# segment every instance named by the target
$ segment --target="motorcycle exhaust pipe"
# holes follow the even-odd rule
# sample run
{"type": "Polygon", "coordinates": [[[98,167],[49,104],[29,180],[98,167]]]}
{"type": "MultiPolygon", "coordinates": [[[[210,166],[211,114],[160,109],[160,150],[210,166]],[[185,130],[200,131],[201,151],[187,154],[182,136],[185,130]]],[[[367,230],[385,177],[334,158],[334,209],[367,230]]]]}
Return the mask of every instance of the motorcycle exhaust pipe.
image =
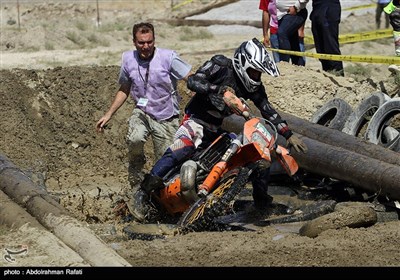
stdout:
{"type": "Polygon", "coordinates": [[[196,190],[196,180],[197,166],[196,162],[192,160],[188,160],[182,165],[180,170],[181,188],[182,195],[186,201],[190,204],[194,203],[198,198],[196,190]]]}

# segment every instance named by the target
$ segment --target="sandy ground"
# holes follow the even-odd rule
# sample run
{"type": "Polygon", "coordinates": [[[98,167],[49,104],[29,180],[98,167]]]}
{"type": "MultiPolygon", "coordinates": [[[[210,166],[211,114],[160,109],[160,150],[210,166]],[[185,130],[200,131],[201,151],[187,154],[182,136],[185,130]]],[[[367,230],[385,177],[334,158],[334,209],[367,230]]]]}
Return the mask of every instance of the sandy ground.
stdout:
{"type": "MultiPolygon", "coordinates": [[[[157,29],[157,46],[175,49],[196,68],[216,52],[230,56],[240,42],[262,34],[260,29],[253,34],[213,34],[204,27],[176,27],[165,24],[161,19],[167,16],[160,9],[169,9],[169,1],[161,1],[155,10],[152,1],[138,1],[134,15],[126,6],[104,7],[101,29],[95,27],[96,12],[93,6],[61,5],[45,6],[41,4],[22,6],[21,30],[10,24],[15,18],[15,7],[10,4],[2,4],[0,103],[0,151],[29,175],[37,185],[60,199],[60,203],[75,217],[89,226],[109,245],[134,266],[237,267],[339,267],[397,267],[400,262],[400,221],[381,222],[368,227],[327,230],[315,238],[303,237],[291,229],[274,226],[259,227],[256,231],[231,231],[192,233],[184,235],[168,235],[164,238],[150,241],[128,239],[122,230],[126,223],[114,215],[112,210],[118,198],[128,192],[125,137],[129,114],[133,107],[132,102],[127,102],[113,119],[104,135],[96,134],[94,128],[96,122],[108,108],[117,89],[117,80],[121,51],[131,48],[130,31],[132,24],[140,20],[153,19],[157,29]]],[[[329,100],[336,97],[343,98],[354,107],[364,98],[373,92],[382,91],[393,97],[398,95],[398,85],[387,69],[387,65],[373,64],[359,64],[356,71],[346,68],[346,77],[338,77],[322,72],[318,60],[308,59],[306,68],[283,63],[278,64],[282,75],[276,78],[263,76],[270,100],[276,108],[307,120],[314,112],[329,100]]],[[[30,230],[0,225],[0,242],[3,254],[0,266],[66,266],[71,265],[55,257],[48,248],[44,250],[30,230]],[[16,256],[16,263],[4,260],[4,249],[19,249],[28,246],[28,254],[16,256]]],[[[393,51],[392,39],[388,39],[344,45],[342,49],[343,54],[391,55],[393,51]]],[[[373,22],[363,17],[349,16],[342,25],[344,32],[354,29],[364,31],[373,22]]],[[[189,92],[181,83],[180,89],[186,103],[189,92]]],[[[147,169],[154,160],[149,152],[147,169]]],[[[355,65],[345,62],[346,67],[355,65]]]]}

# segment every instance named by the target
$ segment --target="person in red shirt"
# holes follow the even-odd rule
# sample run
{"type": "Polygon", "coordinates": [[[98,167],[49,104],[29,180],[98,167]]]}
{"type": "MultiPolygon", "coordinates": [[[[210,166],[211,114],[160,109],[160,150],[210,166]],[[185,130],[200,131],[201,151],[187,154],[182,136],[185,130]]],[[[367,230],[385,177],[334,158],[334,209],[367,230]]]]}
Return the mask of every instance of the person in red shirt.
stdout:
{"type": "MultiPolygon", "coordinates": [[[[276,0],[260,0],[259,9],[262,10],[263,43],[266,47],[270,47],[274,49],[279,49],[279,44],[277,32],[278,32],[278,22],[277,15],[276,0]]],[[[279,52],[272,52],[275,62],[279,62],[279,52]]]]}

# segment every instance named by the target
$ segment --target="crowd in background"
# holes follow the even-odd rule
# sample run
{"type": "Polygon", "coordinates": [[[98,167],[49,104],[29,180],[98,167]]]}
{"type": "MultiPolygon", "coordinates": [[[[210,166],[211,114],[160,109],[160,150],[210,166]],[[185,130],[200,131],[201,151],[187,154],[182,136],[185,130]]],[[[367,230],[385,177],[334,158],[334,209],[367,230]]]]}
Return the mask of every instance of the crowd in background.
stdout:
{"type": "MultiPolygon", "coordinates": [[[[304,26],[308,16],[307,4],[310,0],[260,0],[259,9],[262,10],[263,42],[266,47],[272,47],[273,49],[290,50],[288,51],[304,52],[304,26]]],[[[315,47],[317,53],[332,54],[340,55],[339,36],[339,25],[341,18],[341,6],[339,0],[312,0],[312,11],[309,16],[315,47]]],[[[336,61],[320,59],[323,70],[339,75],[344,76],[343,63],[340,61],[336,61]]],[[[281,53],[274,51],[274,58],[276,62],[282,61],[291,62],[292,64],[305,66],[305,58],[297,55],[292,55],[281,53]]]]}

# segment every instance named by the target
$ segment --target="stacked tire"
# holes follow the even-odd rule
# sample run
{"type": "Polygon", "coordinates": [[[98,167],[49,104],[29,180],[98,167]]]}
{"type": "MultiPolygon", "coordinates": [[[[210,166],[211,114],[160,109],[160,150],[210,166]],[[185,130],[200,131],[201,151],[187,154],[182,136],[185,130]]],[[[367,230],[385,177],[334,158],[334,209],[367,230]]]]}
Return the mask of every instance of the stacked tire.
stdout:
{"type": "Polygon", "coordinates": [[[351,106],[344,100],[340,98],[335,98],[329,101],[312,115],[310,121],[322,125],[329,127],[368,141],[376,144],[400,153],[400,98],[391,98],[386,94],[382,92],[375,92],[366,98],[353,110],[351,106]]]}

